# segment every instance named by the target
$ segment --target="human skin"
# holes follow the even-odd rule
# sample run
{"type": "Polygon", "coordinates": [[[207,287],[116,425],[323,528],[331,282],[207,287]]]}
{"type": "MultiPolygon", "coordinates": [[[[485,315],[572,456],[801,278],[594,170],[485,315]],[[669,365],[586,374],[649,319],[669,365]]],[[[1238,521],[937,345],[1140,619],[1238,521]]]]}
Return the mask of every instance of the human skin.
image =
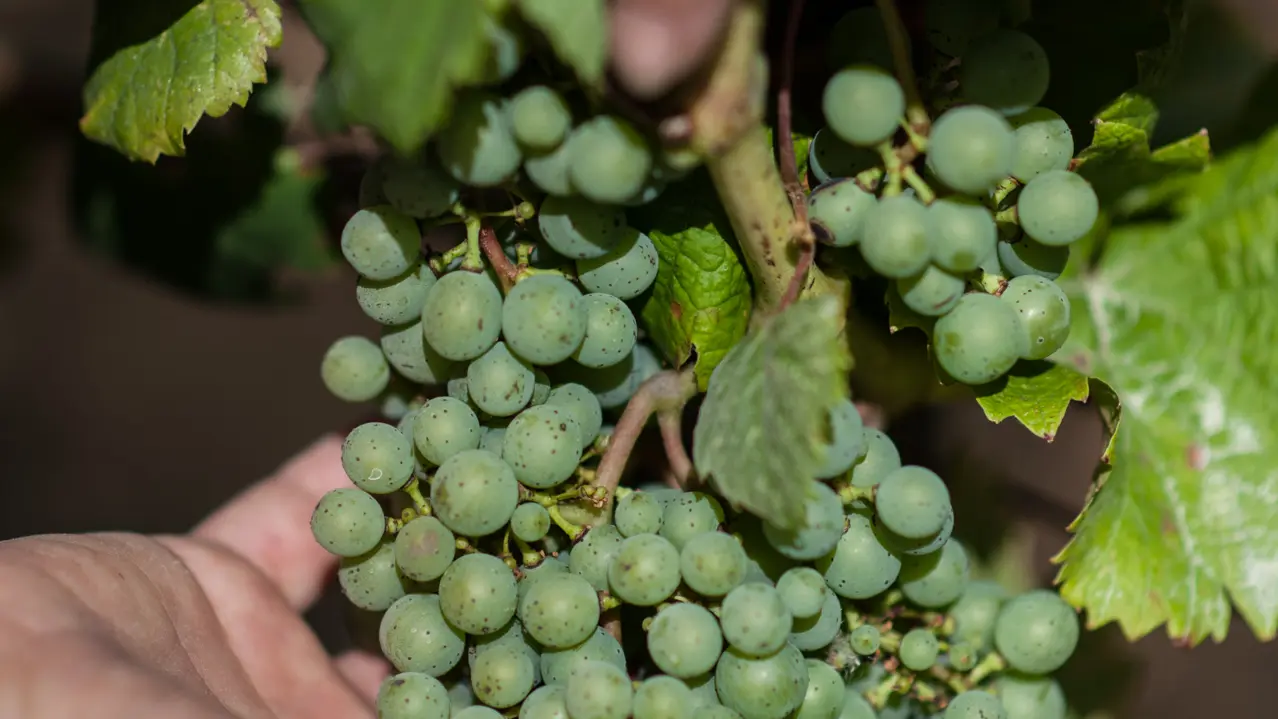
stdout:
{"type": "Polygon", "coordinates": [[[120,533],[35,536],[0,542],[0,717],[127,719],[362,719],[373,716],[372,701],[389,666],[379,657],[358,651],[331,658],[300,616],[318,597],[337,563],[309,535],[309,517],[320,496],[329,489],[349,484],[340,467],[340,439],[327,436],[211,515],[186,536],[154,536],[120,533]]]}

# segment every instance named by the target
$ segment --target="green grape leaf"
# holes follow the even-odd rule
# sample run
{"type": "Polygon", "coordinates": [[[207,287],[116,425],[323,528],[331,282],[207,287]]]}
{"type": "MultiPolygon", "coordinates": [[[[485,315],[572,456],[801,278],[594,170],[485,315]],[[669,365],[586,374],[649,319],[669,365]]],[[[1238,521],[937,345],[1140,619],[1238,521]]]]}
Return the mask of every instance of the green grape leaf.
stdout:
{"type": "Polygon", "coordinates": [[[160,155],[184,155],[185,137],[204,115],[222,116],[234,105],[244,106],[255,83],[266,82],[266,52],[281,41],[280,8],[274,0],[203,0],[153,38],[117,51],[95,69],[84,89],[85,113],[80,121],[80,129],[89,139],[110,146],[132,159],[155,163],[160,155]]]}
{"type": "Polygon", "coordinates": [[[1072,336],[1060,355],[1098,379],[1091,392],[1106,421],[1109,441],[1085,509],[1071,526],[1074,536],[1058,557],[1062,596],[1087,611],[1090,626],[1116,621],[1127,636],[1137,638],[1164,624],[1171,636],[1192,643],[1225,637],[1234,608],[1261,639],[1273,639],[1278,623],[1278,525],[1273,522],[1273,504],[1278,493],[1278,426],[1272,421],[1278,383],[1278,277],[1278,133],[1272,133],[1256,145],[1242,149],[1185,182],[1168,219],[1117,227],[1107,238],[1094,266],[1073,268],[1060,280],[1073,302],[1072,336]]]}
{"type": "Polygon", "coordinates": [[[840,300],[832,295],[797,302],[762,325],[729,352],[712,377],[694,433],[694,465],[701,476],[710,478],[724,498],[782,528],[792,528],[802,522],[806,485],[821,463],[829,410],[841,397],[847,397],[846,376],[850,361],[841,334],[844,313],[840,300]]]}
{"type": "Polygon", "coordinates": [[[701,389],[705,390],[711,374],[727,352],[744,336],[748,327],[752,298],[747,274],[733,248],[712,226],[708,228],[690,227],[680,232],[670,233],[654,230],[650,234],[660,258],[658,274],[652,289],[640,312],[651,340],[674,366],[681,367],[695,354],[694,373],[701,389]]]}
{"type": "Polygon", "coordinates": [[[998,423],[1008,418],[1015,418],[1033,434],[1052,442],[1071,402],[1086,402],[1089,395],[1088,377],[1070,367],[1045,361],[1020,361],[1007,375],[992,383],[974,388],[977,400],[989,420],[998,423]]]}
{"type": "Polygon", "coordinates": [[[609,33],[606,0],[518,0],[518,9],[526,21],[544,34],[560,61],[571,68],[585,86],[601,87],[607,62],[609,33]]]}
{"type": "Polygon", "coordinates": [[[1148,97],[1135,93],[1125,93],[1099,112],[1093,121],[1094,131],[1092,143],[1080,153],[1074,162],[1074,168],[1094,186],[1103,206],[1126,216],[1174,199],[1177,178],[1201,171],[1210,160],[1210,146],[1205,130],[1155,150],[1150,148],[1150,139],[1158,119],[1158,109],[1148,97]]]}
{"type": "Polygon", "coordinates": [[[403,154],[415,153],[449,118],[455,89],[480,83],[484,79],[490,51],[485,36],[488,19],[483,3],[475,1],[439,0],[300,0],[301,7],[312,27],[331,51],[327,72],[344,121],[370,126],[403,154]]]}

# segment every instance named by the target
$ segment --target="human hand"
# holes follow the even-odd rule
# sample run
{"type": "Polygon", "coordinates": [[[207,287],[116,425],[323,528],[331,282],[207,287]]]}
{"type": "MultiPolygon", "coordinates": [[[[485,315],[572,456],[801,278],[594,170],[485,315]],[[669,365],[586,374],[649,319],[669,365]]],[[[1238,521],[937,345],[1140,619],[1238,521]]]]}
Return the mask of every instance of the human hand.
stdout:
{"type": "Polygon", "coordinates": [[[100,719],[310,719],[371,717],[373,697],[389,668],[382,658],[358,651],[331,658],[300,616],[329,581],[336,560],[316,544],[309,533],[309,516],[324,491],[348,484],[340,464],[340,439],[326,437],[213,514],[187,535],[150,537],[133,534],[47,535],[0,542],[0,717],[30,719],[89,717],[100,719]]]}

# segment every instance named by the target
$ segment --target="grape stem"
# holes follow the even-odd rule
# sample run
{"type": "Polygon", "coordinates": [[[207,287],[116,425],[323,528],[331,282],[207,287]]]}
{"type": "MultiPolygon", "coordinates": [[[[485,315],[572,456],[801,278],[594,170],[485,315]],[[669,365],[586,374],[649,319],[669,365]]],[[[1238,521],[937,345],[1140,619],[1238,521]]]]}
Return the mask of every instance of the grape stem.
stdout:
{"type": "Polygon", "coordinates": [[[482,272],[484,268],[483,259],[480,244],[481,231],[484,225],[482,220],[479,216],[462,210],[459,205],[456,211],[461,210],[466,230],[466,252],[461,267],[466,270],[473,272],[482,272]]]}
{"type": "Polygon", "coordinates": [[[504,293],[508,293],[513,286],[518,270],[510,261],[500,244],[492,227],[484,223],[478,230],[477,242],[497,276],[504,293]]]}
{"type": "Polygon", "coordinates": [[[919,91],[911,57],[909,35],[894,0],[876,0],[887,35],[898,80],[906,96],[906,118],[917,134],[926,135],[930,127],[930,120],[919,91]]]}
{"type": "Polygon", "coordinates": [[[404,493],[409,497],[418,516],[428,516],[432,514],[432,509],[430,503],[424,496],[421,491],[420,482],[417,478],[413,478],[403,489],[404,493]]]}
{"type": "Polygon", "coordinates": [[[658,423],[670,469],[680,488],[685,488],[689,480],[693,477],[694,469],[683,442],[682,429],[682,414],[683,406],[658,412],[658,423]]]}
{"type": "Polygon", "coordinates": [[[598,465],[595,482],[595,486],[606,492],[603,502],[603,507],[610,507],[628,459],[641,432],[652,414],[673,411],[681,411],[686,402],[696,395],[698,387],[695,376],[691,370],[678,371],[668,370],[656,374],[641,385],[628,403],[616,425],[607,448],[598,465]]]}
{"type": "Polygon", "coordinates": [[[600,626],[618,642],[622,642],[621,616],[619,608],[613,608],[602,612],[600,626]]]}
{"type": "Polygon", "coordinates": [[[901,173],[904,180],[916,193],[920,202],[926,205],[930,205],[936,198],[936,193],[919,174],[912,165],[907,164],[902,167],[901,173]]]}

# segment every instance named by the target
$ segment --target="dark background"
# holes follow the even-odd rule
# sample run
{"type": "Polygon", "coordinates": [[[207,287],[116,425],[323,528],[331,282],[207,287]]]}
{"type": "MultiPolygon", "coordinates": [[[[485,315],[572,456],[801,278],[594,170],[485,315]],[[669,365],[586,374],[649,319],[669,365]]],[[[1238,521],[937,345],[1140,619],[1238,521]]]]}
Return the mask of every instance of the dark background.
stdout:
{"type": "MultiPolygon", "coordinates": [[[[328,398],[318,379],[318,359],[335,336],[371,330],[352,299],[353,276],[342,269],[290,278],[290,286],[305,300],[256,306],[204,301],[144,278],[85,249],[72,220],[70,187],[93,4],[86,0],[0,0],[0,539],[35,533],[120,529],[144,532],[178,532],[325,432],[336,431],[360,418],[361,410],[328,398]]],[[[1011,489],[987,494],[1024,517],[1015,529],[1041,582],[1053,574],[1047,560],[1067,538],[1063,526],[1081,504],[1099,448],[1099,432],[1087,408],[1072,413],[1055,444],[1045,445],[1014,425],[990,426],[974,404],[918,413],[892,428],[908,459],[972,457],[977,469],[950,479],[959,483],[984,472],[985,461],[997,460],[1011,489]]],[[[1189,650],[1173,648],[1161,635],[1139,641],[1129,654],[1138,662],[1128,701],[1116,717],[1249,719],[1274,716],[1270,679],[1278,665],[1278,648],[1259,645],[1240,622],[1227,643],[1189,650]]],[[[1231,83],[1201,83],[1190,76],[1181,95],[1167,100],[1172,128],[1182,129],[1220,122],[1220,117],[1194,114],[1247,104],[1246,96],[1225,96],[1231,83]]],[[[1119,650],[1104,661],[1075,661],[1074,683],[1103,685],[1120,674],[1110,666],[1130,652],[1119,650]]],[[[316,62],[318,46],[290,22],[281,56],[316,62]]],[[[1249,88],[1263,73],[1246,52],[1226,76],[1249,88]]],[[[177,227],[167,241],[180,246],[189,228],[177,227]]],[[[318,623],[331,629],[335,615],[321,612],[318,623]]],[[[1119,639],[1111,626],[1101,639],[1119,639]]]]}

